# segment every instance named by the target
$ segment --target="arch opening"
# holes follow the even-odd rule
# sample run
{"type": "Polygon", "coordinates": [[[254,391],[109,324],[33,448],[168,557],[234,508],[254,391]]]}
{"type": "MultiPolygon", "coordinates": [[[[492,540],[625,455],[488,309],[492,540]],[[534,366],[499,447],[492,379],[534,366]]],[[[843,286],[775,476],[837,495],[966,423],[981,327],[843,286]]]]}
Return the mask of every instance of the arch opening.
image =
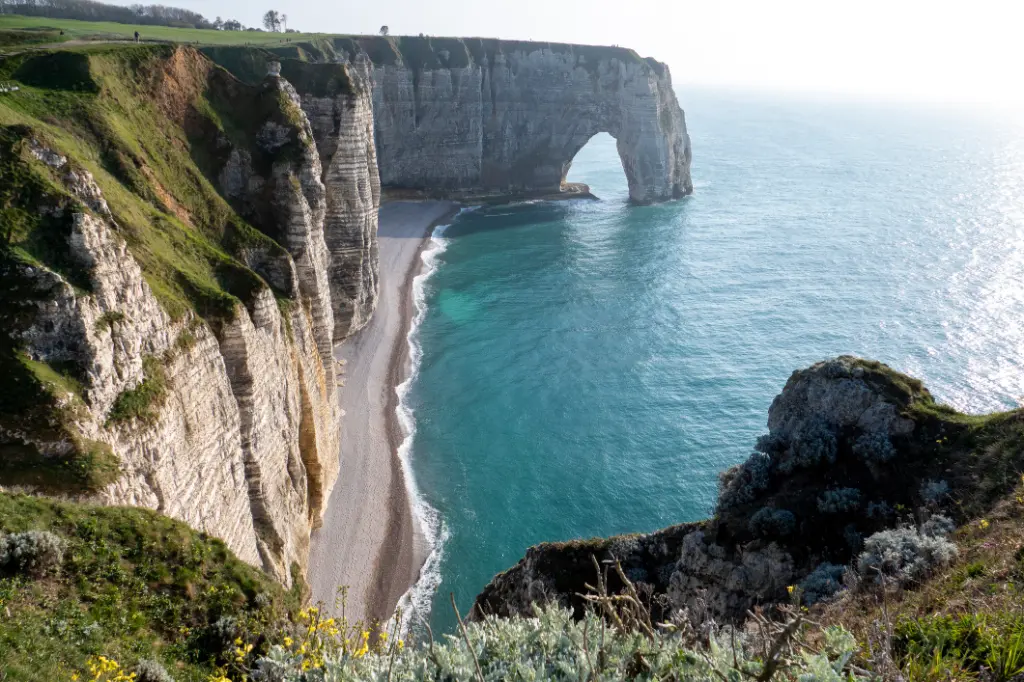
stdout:
{"type": "Polygon", "coordinates": [[[590,194],[602,199],[617,199],[628,200],[629,196],[628,180],[623,166],[616,139],[608,132],[599,132],[592,136],[565,165],[563,176],[563,191],[581,191],[580,185],[585,185],[590,194]]]}

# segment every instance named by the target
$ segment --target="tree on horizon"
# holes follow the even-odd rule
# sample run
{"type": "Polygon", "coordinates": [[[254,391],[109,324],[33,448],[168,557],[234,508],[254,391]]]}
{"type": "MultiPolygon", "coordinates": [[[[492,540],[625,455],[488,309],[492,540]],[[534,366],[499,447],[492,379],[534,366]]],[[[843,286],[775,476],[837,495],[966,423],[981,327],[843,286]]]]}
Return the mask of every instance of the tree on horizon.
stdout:
{"type": "Polygon", "coordinates": [[[281,15],[275,10],[268,10],[263,16],[263,26],[270,32],[279,32],[281,25],[281,15]]]}

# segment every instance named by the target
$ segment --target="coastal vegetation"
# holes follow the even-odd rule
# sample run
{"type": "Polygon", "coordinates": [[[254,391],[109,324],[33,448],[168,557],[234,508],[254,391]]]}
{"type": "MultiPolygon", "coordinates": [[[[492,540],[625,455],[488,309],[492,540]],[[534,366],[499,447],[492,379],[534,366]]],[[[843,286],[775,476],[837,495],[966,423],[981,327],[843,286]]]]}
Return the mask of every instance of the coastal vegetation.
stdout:
{"type": "MultiPolygon", "coordinates": [[[[262,641],[298,608],[304,595],[301,578],[288,593],[264,573],[236,559],[220,540],[210,538],[166,517],[146,510],[92,506],[16,494],[0,494],[0,614],[0,667],[7,680],[51,680],[90,679],[90,666],[103,667],[102,658],[116,662],[127,673],[142,660],[161,664],[178,680],[204,680],[232,656],[233,641],[241,635],[249,641],[262,641]]],[[[114,679],[113,667],[100,679],[114,679]]]]}
{"type": "Polygon", "coordinates": [[[959,558],[932,578],[909,582],[843,579],[838,591],[808,611],[800,602],[820,601],[805,584],[791,589],[791,604],[751,612],[743,628],[687,613],[663,623],[652,618],[643,598],[625,577],[626,590],[611,595],[599,569],[591,582],[590,607],[581,616],[556,605],[537,606],[532,616],[492,617],[460,625],[456,633],[401,633],[396,620],[374,627],[329,615],[326,609],[302,606],[301,582],[290,592],[231,556],[223,544],[149,511],[81,505],[0,493],[0,605],[11,617],[0,621],[0,661],[10,680],[130,679],[143,680],[291,680],[303,682],[385,680],[703,680],[762,679],[816,681],[887,679],[1009,681],[1024,670],[1024,619],[1019,612],[1019,582],[1024,579],[1024,503],[1006,501],[985,525],[976,522],[954,533],[959,558]]]}
{"type": "Polygon", "coordinates": [[[829,473],[863,459],[861,430],[836,431],[826,419],[797,430],[811,441],[776,430],[760,441],[758,458],[771,458],[766,474],[749,475],[750,461],[724,479],[719,517],[708,522],[672,528],[651,536],[675,557],[693,529],[731,528],[752,547],[768,538],[786,548],[813,540],[806,532],[794,538],[794,529],[809,521],[822,525],[815,565],[781,592],[739,613],[712,609],[712,593],[671,610],[632,557],[607,561],[607,550],[640,552],[643,535],[542,546],[534,559],[537,570],[558,573],[557,591],[525,612],[497,615],[476,610],[467,622],[455,608],[458,631],[436,634],[420,623],[403,632],[400,616],[384,624],[349,623],[344,614],[344,594],[335,608],[302,606],[301,580],[287,593],[262,574],[234,559],[222,544],[148,511],[90,506],[0,493],[0,599],[13,617],[0,624],[0,663],[9,666],[11,680],[39,679],[25,661],[41,650],[54,662],[48,680],[93,674],[95,679],[249,680],[323,682],[330,680],[763,680],[838,681],[881,679],[1011,681],[1024,672],[1024,618],[1020,610],[1024,577],[1024,475],[1019,444],[1019,413],[969,418],[936,405],[922,385],[879,364],[843,357],[795,374],[776,404],[800,416],[803,389],[858,379],[921,420],[913,433],[937,446],[919,454],[913,440],[893,439],[894,453],[868,459],[873,467],[899,465],[908,497],[884,497],[869,511],[866,480],[845,488],[829,483],[829,473]],[[835,528],[844,550],[830,538],[834,516],[862,519],[866,536],[835,528]],[[737,497],[737,480],[756,489],[737,497]],[[942,467],[948,483],[940,486],[934,467],[942,467]],[[801,480],[800,494],[790,487],[791,478],[801,480]],[[928,467],[914,462],[927,453],[928,467]]]}

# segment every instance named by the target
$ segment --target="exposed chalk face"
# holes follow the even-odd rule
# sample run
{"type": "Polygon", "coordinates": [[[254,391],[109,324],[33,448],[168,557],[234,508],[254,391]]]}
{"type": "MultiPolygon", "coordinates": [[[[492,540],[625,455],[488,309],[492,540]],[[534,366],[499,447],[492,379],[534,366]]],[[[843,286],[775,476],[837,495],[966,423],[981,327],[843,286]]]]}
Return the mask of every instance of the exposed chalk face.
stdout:
{"type": "MultiPolygon", "coordinates": [[[[300,136],[299,153],[284,154],[272,164],[271,177],[255,182],[247,154],[232,153],[221,175],[227,194],[269,189],[285,253],[245,253],[281,291],[290,292],[295,304],[282,309],[266,287],[212,328],[191,313],[174,321],[164,311],[123,239],[94,179],[61,156],[35,142],[34,156],[58,171],[67,190],[83,202],[72,216],[68,250],[89,279],[90,291],[77,290],[58,273],[39,267],[29,273],[41,295],[32,323],[19,333],[29,357],[46,362],[72,362],[85,370],[84,404],[76,411],[74,429],[78,436],[109,445],[117,459],[121,475],[93,496],[100,503],[150,507],[224,540],[240,558],[263,568],[289,586],[292,566],[306,568],[311,530],[319,524],[323,508],[338,473],[340,415],[332,357],[334,324],[324,227],[327,203],[318,151],[294,90],[279,77],[271,82],[293,103],[293,125],[286,130],[271,121],[261,128],[259,143],[271,148],[284,137],[300,136]],[[146,358],[159,366],[164,389],[152,419],[108,420],[118,397],[147,379],[146,358]]],[[[35,439],[32,444],[42,455],[66,453],[75,446],[58,434],[51,443],[35,439]]]]}
{"type": "Polygon", "coordinates": [[[378,259],[377,230],[380,199],[380,182],[374,138],[373,108],[370,96],[369,77],[366,71],[350,67],[347,72],[357,85],[328,95],[301,93],[301,106],[309,121],[322,164],[322,178],[326,194],[324,234],[330,257],[328,271],[333,309],[335,341],[339,341],[365,326],[376,306],[378,294],[378,259]]]}
{"type": "Polygon", "coordinates": [[[564,182],[573,158],[593,135],[604,131],[616,138],[632,201],[646,203],[677,198],[693,192],[690,176],[691,150],[683,113],[672,89],[669,68],[652,60],[625,59],[625,50],[589,50],[586,55],[548,48],[543,44],[518,43],[488,57],[472,58],[466,67],[417,69],[403,63],[373,67],[373,100],[379,163],[382,185],[454,196],[557,193],[564,182]]]}

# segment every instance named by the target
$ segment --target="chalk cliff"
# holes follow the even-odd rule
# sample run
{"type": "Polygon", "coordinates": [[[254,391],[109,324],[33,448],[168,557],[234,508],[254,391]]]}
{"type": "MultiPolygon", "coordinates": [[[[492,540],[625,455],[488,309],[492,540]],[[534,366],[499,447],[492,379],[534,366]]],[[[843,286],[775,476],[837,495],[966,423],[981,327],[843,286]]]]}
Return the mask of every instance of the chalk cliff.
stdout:
{"type": "Polygon", "coordinates": [[[573,158],[593,135],[605,131],[615,138],[632,199],[640,204],[676,198],[693,192],[689,171],[691,151],[683,115],[673,91],[668,67],[624,49],[467,40],[422,52],[422,64],[400,52],[394,64],[382,63],[374,67],[374,106],[382,182],[387,186],[435,192],[441,190],[454,195],[556,194],[564,183],[573,158]]]}
{"type": "MultiPolygon", "coordinates": [[[[306,101],[275,70],[253,87],[242,85],[190,48],[148,48],[139,63],[124,64],[116,53],[72,58],[83,80],[70,94],[55,85],[52,96],[75,100],[83,89],[103,92],[97,110],[122,122],[122,131],[149,124],[160,131],[95,140],[143,171],[128,193],[114,177],[44,124],[3,128],[0,160],[19,182],[4,199],[37,218],[14,225],[0,254],[5,291],[0,308],[5,331],[0,350],[17,394],[0,400],[0,485],[17,485],[107,503],[150,507],[223,539],[238,556],[290,584],[293,568],[305,569],[310,534],[339,473],[339,409],[332,344],[366,322],[376,297],[376,225],[379,191],[372,145],[369,90],[341,65],[331,66],[349,85],[320,100],[306,101]],[[322,113],[315,131],[303,109],[322,113]],[[161,137],[169,141],[163,149],[148,146],[161,137]],[[103,81],[112,72],[119,88],[103,81]]],[[[25,58],[26,80],[69,57],[59,53],[25,58]]],[[[69,127],[96,122],[69,119],[69,127]]]]}
{"type": "Polygon", "coordinates": [[[386,190],[465,199],[553,196],[562,192],[573,157],[596,133],[607,132],[615,138],[633,202],[648,203],[682,197],[692,192],[690,173],[691,149],[683,112],[674,94],[668,66],[624,48],[477,39],[410,37],[340,37],[266,51],[249,48],[208,48],[206,53],[244,80],[261,77],[260,61],[282,58],[287,63],[302,60],[345,63],[372,76],[373,115],[380,180],[386,190]]]}

